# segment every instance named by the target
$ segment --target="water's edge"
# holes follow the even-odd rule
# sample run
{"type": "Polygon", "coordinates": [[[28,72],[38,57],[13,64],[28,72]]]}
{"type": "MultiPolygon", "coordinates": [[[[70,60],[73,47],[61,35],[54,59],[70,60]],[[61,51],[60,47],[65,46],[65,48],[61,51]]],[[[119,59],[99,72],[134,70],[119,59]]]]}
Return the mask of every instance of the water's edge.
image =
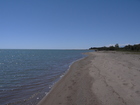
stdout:
{"type": "MultiPolygon", "coordinates": [[[[48,93],[39,101],[37,105],[41,105],[40,104],[44,99],[45,101],[45,99],[51,92],[55,87],[58,82],[59,84],[59,80],[60,82],[62,78],[63,80],[63,76],[64,78],[70,71],[71,66],[75,63],[86,58],[88,55],[85,56],[72,62],[69,66],[69,68],[64,72],[66,73],[63,73],[60,77],[57,82],[54,83],[48,93]]],[[[84,53],[84,55],[85,55],[85,54],[84,53]]]]}

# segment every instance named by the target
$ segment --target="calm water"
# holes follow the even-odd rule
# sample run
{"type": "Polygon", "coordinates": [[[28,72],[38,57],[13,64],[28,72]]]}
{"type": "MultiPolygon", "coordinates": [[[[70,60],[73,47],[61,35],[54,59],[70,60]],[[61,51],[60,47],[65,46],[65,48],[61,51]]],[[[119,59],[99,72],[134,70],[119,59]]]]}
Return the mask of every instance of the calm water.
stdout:
{"type": "Polygon", "coordinates": [[[66,72],[69,66],[72,62],[85,56],[81,54],[89,51],[87,50],[0,50],[0,105],[7,105],[5,104],[12,105],[36,105],[48,92],[51,88],[53,84],[59,80],[62,75],[66,72]]]}

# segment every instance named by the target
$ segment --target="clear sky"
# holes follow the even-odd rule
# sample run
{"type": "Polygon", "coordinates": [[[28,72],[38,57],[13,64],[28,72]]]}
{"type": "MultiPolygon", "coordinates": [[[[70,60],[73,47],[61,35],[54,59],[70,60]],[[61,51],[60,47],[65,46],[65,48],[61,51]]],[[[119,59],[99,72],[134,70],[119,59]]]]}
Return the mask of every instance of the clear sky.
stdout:
{"type": "Polygon", "coordinates": [[[87,49],[91,47],[106,46],[117,43],[122,45],[125,44],[133,44],[140,43],[140,0],[0,0],[0,49],[6,48],[7,49],[66,49],[87,49]]]}

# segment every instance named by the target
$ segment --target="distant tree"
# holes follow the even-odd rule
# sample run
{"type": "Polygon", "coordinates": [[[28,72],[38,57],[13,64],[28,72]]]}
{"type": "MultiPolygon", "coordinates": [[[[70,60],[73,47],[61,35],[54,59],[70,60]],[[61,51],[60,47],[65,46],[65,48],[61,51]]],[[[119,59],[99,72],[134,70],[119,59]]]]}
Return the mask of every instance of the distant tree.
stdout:
{"type": "Polygon", "coordinates": [[[116,44],[115,47],[115,49],[119,49],[119,44],[116,44]]]}
{"type": "Polygon", "coordinates": [[[110,50],[115,50],[115,47],[114,46],[110,46],[109,49],[110,50]]]}
{"type": "Polygon", "coordinates": [[[119,44],[115,44],[115,50],[119,50],[119,44]]]}

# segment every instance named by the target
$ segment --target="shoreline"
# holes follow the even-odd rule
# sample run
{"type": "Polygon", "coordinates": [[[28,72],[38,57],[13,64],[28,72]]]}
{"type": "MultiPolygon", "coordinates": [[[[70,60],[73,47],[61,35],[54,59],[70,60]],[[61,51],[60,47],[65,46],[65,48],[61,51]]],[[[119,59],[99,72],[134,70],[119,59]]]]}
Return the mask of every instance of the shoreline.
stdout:
{"type": "MultiPolygon", "coordinates": [[[[70,84],[70,86],[66,86],[67,89],[69,89],[68,92],[70,92],[69,90],[73,89],[72,88],[71,86],[75,84],[76,84],[76,83],[73,78],[75,78],[76,75],[79,75],[79,70],[77,73],[76,71],[77,67],[75,69],[75,65],[76,67],[78,63],[79,65],[79,62],[84,61],[86,60],[84,59],[89,59],[89,53],[91,52],[86,52],[88,53],[84,53],[86,56],[87,54],[87,56],[77,60],[73,62],[72,63],[69,67],[69,69],[67,71],[58,82],[55,83],[49,92],[37,105],[59,105],[57,104],[63,105],[67,105],[67,104],[66,102],[62,104],[61,102],[57,103],[54,104],[53,101],[56,94],[54,93],[59,90],[55,90],[58,88],[63,88],[61,87],[63,84],[68,85],[70,84]],[[71,77],[71,81],[70,79],[69,77],[71,77]],[[53,97],[53,99],[50,98],[53,97]]],[[[65,96],[65,97],[69,99],[69,96],[65,96]]],[[[61,97],[60,95],[59,97],[61,97]]]]}
{"type": "Polygon", "coordinates": [[[40,104],[45,97],[47,97],[48,93],[49,95],[51,91],[55,88],[57,87],[55,85],[60,81],[62,80],[60,79],[64,79],[63,78],[69,71],[72,65],[76,62],[81,60],[85,58],[86,56],[82,58],[76,60],[71,63],[66,71],[59,77],[58,81],[54,82],[53,85],[50,86],[50,88],[49,92],[47,92],[45,96],[40,100],[42,101],[38,101],[40,102],[36,105],[40,105],[40,104]]]}
{"type": "Polygon", "coordinates": [[[86,56],[77,60],[72,62],[69,66],[68,70],[66,70],[66,72],[62,75],[58,81],[54,83],[51,89],[46,95],[47,96],[42,97],[44,98],[36,105],[46,105],[46,102],[44,101],[49,100],[45,98],[50,97],[47,95],[52,94],[54,94],[51,92],[55,90],[54,89],[58,87],[59,84],[63,82],[66,77],[67,79],[67,74],[68,76],[70,72],[71,74],[71,69],[74,64],[79,61],[84,60],[87,56],[88,58],[88,53],[90,52],[85,52],[87,53],[83,53],[85,56],[86,54],[86,56]]]}
{"type": "Polygon", "coordinates": [[[72,63],[64,76],[56,83],[54,85],[51,90],[37,105],[133,105],[138,105],[140,102],[139,97],[140,99],[140,82],[139,84],[140,77],[140,69],[139,71],[140,65],[140,55],[126,54],[119,52],[88,52],[86,57],[80,59],[72,63]]]}

